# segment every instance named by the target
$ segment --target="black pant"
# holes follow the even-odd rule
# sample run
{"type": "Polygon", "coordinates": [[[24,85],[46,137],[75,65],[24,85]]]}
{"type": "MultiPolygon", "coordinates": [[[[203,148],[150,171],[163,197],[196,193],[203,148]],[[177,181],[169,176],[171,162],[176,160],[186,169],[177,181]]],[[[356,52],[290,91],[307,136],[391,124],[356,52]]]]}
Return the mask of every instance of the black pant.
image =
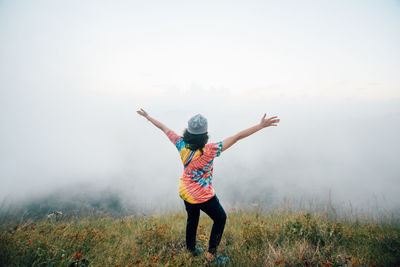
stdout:
{"type": "Polygon", "coordinates": [[[186,234],[186,245],[188,250],[193,251],[195,248],[196,239],[196,235],[199,219],[200,214],[200,210],[206,213],[214,222],[212,227],[211,234],[209,241],[209,247],[208,251],[214,255],[221,240],[227,216],[224,210],[220,204],[218,199],[216,195],[208,201],[198,204],[191,204],[185,201],[184,202],[186,210],[188,215],[187,219],[186,234]]]}

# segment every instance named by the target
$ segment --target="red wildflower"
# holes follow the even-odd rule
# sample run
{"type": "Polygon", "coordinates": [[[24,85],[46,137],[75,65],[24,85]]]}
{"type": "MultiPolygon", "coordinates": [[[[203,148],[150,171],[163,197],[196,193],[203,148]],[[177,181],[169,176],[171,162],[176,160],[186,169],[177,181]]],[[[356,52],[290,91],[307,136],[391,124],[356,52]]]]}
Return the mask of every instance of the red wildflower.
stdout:
{"type": "Polygon", "coordinates": [[[77,251],[75,255],[74,254],[75,259],[79,260],[82,256],[81,249],[78,253],[77,251]]]}
{"type": "Polygon", "coordinates": [[[32,239],[29,239],[29,244],[32,245],[33,241],[32,239]]]}
{"type": "Polygon", "coordinates": [[[328,266],[332,265],[332,261],[331,263],[328,259],[327,261],[327,265],[330,265],[328,266]]]}
{"type": "Polygon", "coordinates": [[[19,225],[18,223],[17,223],[14,228],[16,231],[18,229],[19,225]]]}

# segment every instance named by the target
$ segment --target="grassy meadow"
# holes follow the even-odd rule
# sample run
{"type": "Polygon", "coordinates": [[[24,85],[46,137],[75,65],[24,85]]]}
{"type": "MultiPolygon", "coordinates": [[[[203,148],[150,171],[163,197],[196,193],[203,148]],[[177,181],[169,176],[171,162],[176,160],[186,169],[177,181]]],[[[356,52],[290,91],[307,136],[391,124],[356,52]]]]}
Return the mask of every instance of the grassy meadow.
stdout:
{"type": "MultiPolygon", "coordinates": [[[[14,221],[1,225],[0,242],[0,266],[200,266],[205,265],[203,254],[195,258],[185,251],[184,243],[186,215],[183,211],[174,214],[147,216],[128,216],[120,218],[102,217],[73,218],[58,220],[26,220],[19,223],[14,221]]],[[[231,210],[228,214],[228,219],[219,250],[220,254],[230,257],[230,266],[400,266],[400,224],[394,220],[375,220],[358,218],[354,220],[342,219],[334,219],[326,213],[311,213],[281,209],[270,212],[244,211],[231,210]]],[[[201,216],[197,236],[197,245],[206,250],[212,222],[207,216],[201,216]]]]}

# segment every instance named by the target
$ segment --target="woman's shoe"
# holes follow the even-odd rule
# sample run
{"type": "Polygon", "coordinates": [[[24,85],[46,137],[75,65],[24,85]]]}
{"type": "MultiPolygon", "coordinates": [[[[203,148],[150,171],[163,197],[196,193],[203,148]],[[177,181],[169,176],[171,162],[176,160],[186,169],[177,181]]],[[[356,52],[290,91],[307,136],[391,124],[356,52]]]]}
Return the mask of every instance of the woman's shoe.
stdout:
{"type": "Polygon", "coordinates": [[[229,258],[227,257],[220,256],[216,254],[214,255],[214,260],[209,260],[206,256],[206,260],[208,264],[213,265],[222,266],[226,266],[228,264],[229,260],[229,258]]]}
{"type": "Polygon", "coordinates": [[[201,248],[196,248],[191,252],[192,254],[192,256],[196,256],[200,255],[203,251],[203,249],[201,248]]]}

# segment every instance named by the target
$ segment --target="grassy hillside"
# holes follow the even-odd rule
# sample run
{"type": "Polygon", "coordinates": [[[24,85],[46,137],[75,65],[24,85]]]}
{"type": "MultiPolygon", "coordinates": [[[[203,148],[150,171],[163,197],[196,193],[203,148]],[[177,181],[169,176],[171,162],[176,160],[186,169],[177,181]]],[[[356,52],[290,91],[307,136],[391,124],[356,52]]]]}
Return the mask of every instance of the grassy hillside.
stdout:
{"type": "MultiPolygon", "coordinates": [[[[193,257],[184,250],[184,240],[186,217],[185,213],[147,217],[103,218],[70,219],[61,221],[30,220],[17,224],[13,222],[1,225],[0,244],[0,261],[3,266],[68,266],[77,262],[81,266],[165,266],[195,266],[204,264],[203,256],[193,257]]],[[[334,220],[322,213],[318,214],[282,210],[264,214],[256,212],[232,211],[228,214],[227,226],[218,252],[229,257],[231,266],[350,266],[400,266],[400,224],[387,221],[366,221],[358,220],[350,222],[344,219],[334,220]]],[[[211,227],[211,219],[201,216],[198,233],[198,246],[206,248],[211,227]]]]}

